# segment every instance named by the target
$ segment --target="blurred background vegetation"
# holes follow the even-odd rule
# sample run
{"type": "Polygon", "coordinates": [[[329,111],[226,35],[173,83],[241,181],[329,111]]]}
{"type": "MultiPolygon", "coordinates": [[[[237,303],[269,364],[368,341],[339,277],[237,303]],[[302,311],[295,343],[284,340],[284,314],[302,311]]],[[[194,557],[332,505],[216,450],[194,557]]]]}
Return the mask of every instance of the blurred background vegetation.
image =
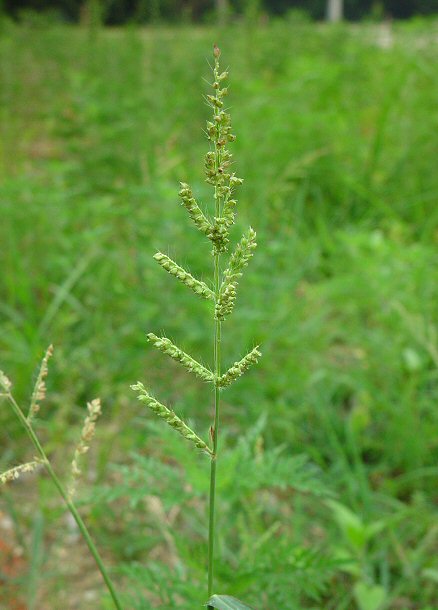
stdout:
{"type": "Polygon", "coordinates": [[[312,19],[321,19],[328,18],[332,20],[341,15],[350,20],[358,20],[366,18],[377,18],[385,16],[398,19],[404,19],[419,15],[432,15],[438,11],[438,0],[2,0],[5,13],[18,18],[31,12],[45,13],[53,18],[74,22],[88,19],[90,14],[98,15],[103,22],[110,25],[131,23],[144,24],[159,21],[178,23],[182,21],[205,22],[214,20],[218,15],[222,18],[245,17],[259,13],[274,16],[283,16],[298,10],[312,19]]]}
{"type": "MultiPolygon", "coordinates": [[[[153,422],[131,394],[129,384],[139,379],[207,434],[212,412],[210,391],[147,346],[144,333],[165,331],[176,343],[208,364],[212,349],[209,307],[170,279],[151,259],[158,248],[207,280],[211,277],[210,247],[193,231],[177,198],[179,180],[188,181],[205,203],[212,194],[203,179],[202,160],[208,145],[202,131],[209,111],[204,102],[212,42],[217,42],[231,71],[230,105],[237,139],[234,149],[237,175],[244,177],[235,236],[250,223],[257,229],[259,249],[240,287],[237,310],[224,327],[224,362],[260,342],[264,355],[259,365],[224,395],[224,456],[219,466],[219,552],[218,591],[239,596],[259,610],[434,610],[438,600],[438,253],[437,98],[438,20],[424,17],[434,2],[344,2],[347,18],[369,17],[358,24],[311,22],[325,14],[325,3],[278,2],[229,3],[225,24],[212,2],[108,2],[95,20],[90,18],[98,3],[64,2],[4,2],[0,30],[0,272],[0,367],[13,379],[17,398],[26,403],[43,351],[51,341],[56,347],[38,429],[60,472],[67,471],[88,399],[100,395],[105,407],[82,490],[82,510],[125,595],[126,609],[200,607],[205,600],[208,462],[153,422]],[[389,21],[386,17],[414,15],[410,21],[389,21]]],[[[12,609],[108,608],[100,579],[44,475],[19,480],[0,495],[0,606],[12,609]]],[[[4,403],[0,410],[1,469],[32,458],[31,450],[4,403]]]]}

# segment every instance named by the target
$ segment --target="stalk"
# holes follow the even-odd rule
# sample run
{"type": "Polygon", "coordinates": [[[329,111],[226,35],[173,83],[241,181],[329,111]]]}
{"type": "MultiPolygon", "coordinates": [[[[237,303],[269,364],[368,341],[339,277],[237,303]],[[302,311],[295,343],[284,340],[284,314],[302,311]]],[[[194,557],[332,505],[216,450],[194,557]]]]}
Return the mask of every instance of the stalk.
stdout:
{"type": "MultiPolygon", "coordinates": [[[[218,437],[220,406],[220,389],[216,382],[214,390],[214,413],[213,436],[213,455],[211,459],[210,484],[209,528],[208,567],[208,599],[212,595],[214,572],[214,548],[215,526],[215,505],[216,483],[216,473],[218,449],[218,437]]],[[[215,324],[214,347],[214,367],[216,379],[219,379],[220,373],[221,324],[220,320],[216,319],[215,324]]],[[[220,266],[220,255],[216,253],[214,263],[214,274],[215,296],[217,300],[219,294],[220,266]]]]}
{"type": "Polygon", "coordinates": [[[67,492],[54,471],[47,457],[45,452],[36,435],[32,427],[26,418],[18,404],[10,392],[8,392],[7,397],[16,415],[25,429],[45,468],[75,521],[94,559],[101,574],[117,610],[123,610],[111,580],[109,576],[98,551],[90,535],[86,526],[73,502],[68,496],[67,492]]]}
{"type": "MultiPolygon", "coordinates": [[[[215,512],[216,482],[216,476],[218,449],[218,438],[220,407],[220,389],[218,383],[221,373],[221,321],[215,315],[214,340],[214,371],[215,375],[214,396],[214,420],[212,433],[213,447],[213,454],[211,459],[210,480],[209,519],[208,567],[208,598],[210,598],[213,592],[214,568],[215,512]]],[[[215,304],[218,302],[220,293],[220,251],[214,248],[214,286],[215,304]]],[[[221,214],[221,198],[216,184],[214,188],[215,206],[215,217],[219,218],[221,214]]],[[[214,142],[215,164],[215,170],[217,172],[221,162],[220,150],[215,139],[214,142]]],[[[215,46],[215,55],[214,78],[216,82],[218,75],[218,57],[215,46]]],[[[214,119],[218,114],[218,109],[214,106],[214,119]]]]}

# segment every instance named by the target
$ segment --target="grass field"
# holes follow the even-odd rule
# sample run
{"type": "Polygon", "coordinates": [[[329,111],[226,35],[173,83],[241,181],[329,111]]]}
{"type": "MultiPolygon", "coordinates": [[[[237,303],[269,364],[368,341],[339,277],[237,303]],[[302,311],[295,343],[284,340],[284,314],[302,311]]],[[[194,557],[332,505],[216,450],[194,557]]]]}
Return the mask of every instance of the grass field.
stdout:
{"type": "MultiPolygon", "coordinates": [[[[142,378],[162,400],[175,405],[205,434],[211,421],[210,392],[149,348],[144,333],[162,331],[205,362],[210,362],[212,332],[208,310],[156,266],[151,256],[160,248],[199,276],[211,278],[210,247],[197,239],[177,198],[179,180],[190,182],[201,199],[211,193],[203,180],[204,126],[209,111],[204,102],[212,42],[221,44],[224,64],[230,64],[230,104],[237,141],[234,147],[236,170],[244,179],[235,238],[250,223],[257,229],[259,249],[240,287],[236,312],[227,324],[223,350],[226,363],[257,343],[263,350],[262,362],[224,396],[222,444],[229,449],[219,464],[219,592],[236,595],[260,610],[433,610],[438,608],[438,140],[438,24],[430,21],[395,24],[390,31],[376,25],[325,27],[290,20],[254,29],[238,23],[224,31],[196,27],[106,30],[92,36],[85,30],[57,26],[0,24],[1,197],[0,202],[0,366],[13,380],[18,398],[27,401],[43,350],[52,342],[56,346],[39,428],[59,472],[68,471],[87,400],[99,395],[104,409],[81,497],[81,508],[125,598],[126,609],[199,608],[206,600],[207,462],[157,425],[136,400],[128,385],[142,378]]],[[[44,475],[30,476],[2,489],[0,513],[0,605],[4,608],[37,610],[110,608],[98,574],[44,475]],[[22,553],[8,558],[16,546],[22,553]]],[[[5,404],[0,410],[1,470],[32,457],[31,449],[5,404]]]]}

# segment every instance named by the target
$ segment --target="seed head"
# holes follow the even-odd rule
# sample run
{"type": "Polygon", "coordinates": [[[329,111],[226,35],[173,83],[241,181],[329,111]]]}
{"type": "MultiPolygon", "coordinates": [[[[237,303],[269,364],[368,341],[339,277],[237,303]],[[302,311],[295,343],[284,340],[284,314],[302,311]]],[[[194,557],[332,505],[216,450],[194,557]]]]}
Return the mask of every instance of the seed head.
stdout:
{"type": "Polygon", "coordinates": [[[146,390],[141,382],[137,382],[137,384],[131,385],[131,389],[138,392],[138,399],[146,404],[147,407],[151,410],[159,417],[165,421],[181,435],[187,440],[188,440],[198,448],[202,450],[211,456],[212,452],[206,443],[182,420],[171,410],[151,396],[146,390]]]}
{"type": "Polygon", "coordinates": [[[152,333],[147,334],[148,340],[158,349],[162,352],[168,355],[173,359],[183,365],[188,371],[193,373],[202,380],[208,382],[214,382],[214,376],[212,372],[207,369],[190,356],[183,351],[174,344],[167,337],[159,337],[152,333]]]}
{"type": "Polygon", "coordinates": [[[257,346],[243,358],[239,361],[234,363],[232,367],[223,375],[219,379],[217,383],[218,387],[224,387],[229,385],[239,377],[245,373],[252,365],[258,362],[258,359],[262,356],[257,346]]]}
{"type": "Polygon", "coordinates": [[[0,474],[0,484],[4,484],[11,481],[15,480],[19,478],[21,474],[34,471],[42,462],[36,458],[33,461],[23,464],[8,470],[5,472],[0,474]]]}
{"type": "MultiPolygon", "coordinates": [[[[240,242],[236,247],[230,259],[228,268],[224,272],[223,280],[215,307],[215,315],[218,320],[224,320],[231,312],[234,306],[238,281],[242,275],[244,269],[253,255],[256,245],[256,233],[251,227],[243,237],[240,242]]],[[[227,215],[233,213],[231,208],[227,215]]]]}
{"type": "Polygon", "coordinates": [[[27,418],[29,423],[31,422],[40,410],[40,402],[45,399],[46,393],[46,385],[45,380],[48,374],[48,362],[53,354],[53,345],[50,344],[42,360],[38,375],[35,383],[31,399],[31,402],[27,418]]]}
{"type": "Polygon", "coordinates": [[[12,384],[8,377],[4,374],[4,372],[0,370],[0,388],[1,388],[8,394],[9,394],[12,387],[12,384]]]}
{"type": "Polygon", "coordinates": [[[196,279],[166,255],[158,251],[153,257],[167,272],[175,277],[192,290],[196,294],[206,299],[214,300],[214,295],[211,289],[203,282],[196,279]]]}
{"type": "Polygon", "coordinates": [[[185,207],[196,227],[203,233],[207,235],[211,228],[211,225],[201,210],[193,195],[192,191],[188,184],[184,183],[180,183],[181,187],[179,195],[182,201],[182,205],[185,207]]]}
{"type": "Polygon", "coordinates": [[[76,447],[71,465],[71,479],[68,491],[69,498],[72,499],[76,490],[76,484],[81,474],[81,471],[79,467],[81,456],[88,452],[90,443],[95,433],[96,422],[101,413],[101,402],[98,397],[87,404],[88,414],[85,419],[79,442],[76,447]]]}

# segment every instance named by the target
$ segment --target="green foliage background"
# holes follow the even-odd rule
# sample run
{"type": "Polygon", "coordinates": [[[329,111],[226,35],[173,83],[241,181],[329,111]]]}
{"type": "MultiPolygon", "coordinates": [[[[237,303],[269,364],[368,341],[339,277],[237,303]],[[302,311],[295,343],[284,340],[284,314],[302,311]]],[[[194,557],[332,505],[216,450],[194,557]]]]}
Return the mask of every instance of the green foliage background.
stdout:
{"type": "MultiPolygon", "coordinates": [[[[131,395],[128,384],[140,379],[206,434],[211,418],[210,391],[146,346],[145,331],[165,331],[179,346],[209,363],[213,335],[206,307],[159,269],[151,255],[160,248],[201,278],[211,278],[210,246],[195,235],[176,196],[180,179],[191,183],[200,197],[210,195],[201,171],[207,143],[201,132],[209,112],[203,101],[211,43],[217,40],[231,69],[231,111],[238,140],[234,147],[237,174],[244,177],[236,236],[250,223],[257,229],[259,249],[241,284],[236,311],[224,329],[224,362],[260,342],[264,356],[257,367],[225,394],[223,445],[229,449],[219,468],[221,542],[220,593],[235,594],[260,609],[433,609],[437,598],[438,353],[437,320],[438,175],[436,171],[437,23],[398,23],[389,32],[374,26],[317,28],[295,18],[256,29],[240,24],[223,31],[192,27],[90,31],[58,26],[3,24],[1,41],[0,360],[22,402],[28,398],[38,362],[49,341],[56,345],[40,430],[61,472],[67,468],[87,399],[100,394],[105,405],[82,506],[96,537],[111,562],[129,608],[195,608],[205,602],[206,500],[208,463],[171,434],[158,428],[131,395]]],[[[73,587],[68,565],[56,563],[56,549],[68,543],[62,513],[52,496],[48,480],[17,485],[3,495],[0,506],[18,522],[31,567],[19,588],[30,608],[75,607],[105,607],[99,580],[88,585],[100,601],[87,602],[87,585],[73,587]],[[47,551],[32,553],[37,543],[47,551]]],[[[2,467],[28,457],[28,447],[6,408],[0,409],[2,467]]]]}
{"type": "MultiPolygon", "coordinates": [[[[106,24],[146,23],[161,20],[169,22],[192,21],[213,21],[216,10],[220,11],[221,2],[217,0],[1,0],[0,5],[7,14],[19,19],[24,19],[32,14],[46,14],[56,20],[78,21],[86,19],[93,13],[99,13],[106,24]]],[[[419,15],[430,15],[438,13],[438,0],[343,0],[344,13],[345,19],[358,20],[365,18],[389,16],[398,19],[404,19],[419,15]]],[[[291,11],[301,11],[313,19],[325,19],[328,0],[225,0],[228,17],[237,17],[261,12],[265,15],[284,15],[291,11]]]]}

